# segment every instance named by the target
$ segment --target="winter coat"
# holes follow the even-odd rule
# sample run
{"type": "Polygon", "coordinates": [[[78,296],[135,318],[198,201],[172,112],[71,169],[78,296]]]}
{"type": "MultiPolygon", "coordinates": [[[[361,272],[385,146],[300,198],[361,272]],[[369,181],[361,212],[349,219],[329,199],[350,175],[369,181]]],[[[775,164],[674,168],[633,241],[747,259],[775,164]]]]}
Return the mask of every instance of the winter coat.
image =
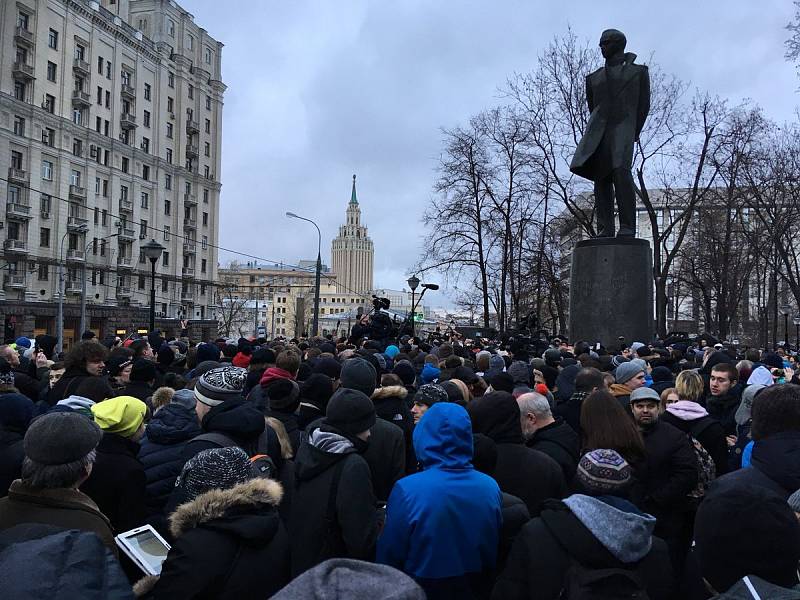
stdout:
{"type": "Polygon", "coordinates": [[[137,382],[130,382],[117,392],[117,396],[132,396],[146,403],[152,407],[152,404],[150,399],[155,389],[145,382],[135,381],[137,382]]]}
{"type": "Polygon", "coordinates": [[[726,592],[716,597],[719,600],[756,600],[759,598],[773,600],[800,600],[800,586],[795,586],[792,588],[784,588],[766,581],[755,576],[751,575],[740,580],[735,584],[726,592]],[[754,590],[757,595],[754,595],[751,589],[754,590]]]}
{"type": "Polygon", "coordinates": [[[766,439],[755,441],[752,450],[751,466],[728,474],[716,480],[712,485],[712,490],[750,487],[756,485],[768,488],[782,497],[786,498],[800,488],[800,432],[784,432],[773,435],[766,439]]]}
{"type": "Polygon", "coordinates": [[[282,412],[272,409],[269,414],[283,424],[283,425],[292,448],[292,455],[296,456],[301,440],[301,431],[299,428],[297,416],[293,413],[282,412]]]}
{"type": "Polygon", "coordinates": [[[369,466],[357,452],[352,442],[327,427],[312,426],[308,439],[302,442],[295,460],[296,485],[293,496],[288,529],[290,533],[291,553],[291,569],[293,577],[329,558],[352,558],[372,561],[379,528],[377,502],[373,492],[369,466]],[[338,480],[334,496],[333,485],[338,480]]]}
{"type": "Polygon", "coordinates": [[[20,478],[22,463],[25,456],[24,452],[23,443],[24,433],[17,431],[0,427],[0,498],[6,496],[13,481],[20,478]]]}
{"type": "Polygon", "coordinates": [[[426,414],[414,431],[414,447],[423,470],[398,481],[389,498],[385,525],[378,543],[377,562],[393,566],[414,577],[432,599],[443,594],[445,582],[450,592],[447,597],[466,597],[482,574],[488,574],[489,582],[483,584],[487,590],[491,585],[491,572],[495,565],[502,519],[500,489],[492,478],[475,470],[472,465],[472,436],[469,418],[465,410],[457,405],[448,403],[436,403],[426,414]]]}
{"type": "MultiPolygon", "coordinates": [[[[202,433],[218,432],[227,436],[252,455],[259,438],[264,431],[266,426],[264,416],[259,410],[243,399],[231,399],[211,408],[201,421],[201,429],[202,433]]],[[[210,441],[193,439],[189,441],[183,449],[182,456],[183,462],[187,461],[201,451],[220,446],[210,441]]],[[[280,448],[275,436],[276,448],[269,453],[272,458],[280,456],[280,448]]]]}
{"type": "Polygon", "coordinates": [[[737,383],[729,391],[726,395],[717,397],[718,396],[707,395],[705,399],[705,406],[710,416],[720,422],[726,435],[736,435],[736,424],[735,416],[741,402],[743,386],[737,383]]]}
{"type": "Polygon", "coordinates": [[[403,386],[378,387],[372,395],[372,399],[376,412],[376,416],[399,427],[403,432],[405,447],[405,473],[412,473],[416,471],[417,460],[414,452],[413,437],[414,426],[413,417],[406,403],[407,389],[403,386]]]}
{"type": "Polygon", "coordinates": [[[146,434],[141,443],[138,457],[144,468],[146,479],[146,499],[147,515],[153,515],[162,512],[180,474],[183,466],[182,452],[190,440],[201,433],[196,412],[176,403],[170,403],[156,412],[146,429],[146,434]]]}
{"type": "Polygon", "coordinates": [[[500,540],[498,550],[497,566],[496,573],[502,572],[514,541],[522,527],[531,519],[530,514],[524,502],[520,499],[513,495],[501,492],[502,498],[502,525],[500,533],[500,540]]]}
{"type": "Polygon", "coordinates": [[[280,484],[268,479],[256,478],[227,489],[216,489],[208,491],[181,505],[170,517],[170,528],[174,541],[163,565],[160,577],[147,577],[137,583],[134,589],[138,596],[150,600],[166,600],[197,599],[220,600],[231,599],[240,600],[269,598],[289,581],[288,536],[276,511],[282,492],[280,484]]]}
{"type": "Polygon", "coordinates": [[[584,399],[588,396],[588,392],[574,392],[566,403],[558,404],[553,411],[554,416],[563,418],[564,420],[576,433],[580,437],[581,433],[580,420],[580,413],[584,399]]]}
{"type": "Polygon", "coordinates": [[[670,424],[698,440],[714,461],[716,476],[720,476],[728,472],[728,448],[725,433],[721,424],[716,420],[709,416],[707,411],[698,403],[686,400],[683,400],[670,404],[660,418],[665,422],[670,424]]]}
{"type": "Polygon", "coordinates": [[[565,482],[571,482],[575,474],[579,458],[579,439],[575,431],[562,419],[558,418],[552,423],[537,430],[531,438],[526,442],[526,446],[546,454],[558,463],[564,476],[565,482]]]}
{"type": "Polygon", "coordinates": [[[402,429],[382,419],[377,419],[370,431],[370,436],[367,448],[361,455],[369,466],[374,493],[377,499],[386,501],[396,481],[403,477],[406,471],[405,458],[406,452],[402,429]]]}
{"type": "Polygon", "coordinates": [[[621,403],[624,408],[628,407],[630,403],[630,398],[631,390],[626,386],[622,384],[615,383],[610,386],[609,390],[616,399],[621,403]]]}
{"type": "Polygon", "coordinates": [[[64,373],[57,383],[51,388],[48,394],[47,401],[51,406],[55,405],[58,401],[68,397],[74,393],[82,381],[91,376],[84,368],[78,367],[69,367],[64,373]]]}
{"type": "Polygon", "coordinates": [[[146,481],[144,467],[137,457],[140,447],[138,443],[114,433],[105,432],[97,448],[97,456],[90,476],[81,486],[81,490],[96,502],[101,511],[106,515],[115,531],[121,533],[142,525],[146,519],[145,489],[146,481]]]}
{"type": "Polygon", "coordinates": [[[569,570],[574,562],[588,569],[622,568],[635,570],[643,580],[649,597],[653,600],[668,600],[673,598],[673,579],[665,543],[652,535],[655,520],[652,516],[638,512],[633,505],[621,499],[608,497],[596,498],[580,495],[573,495],[563,501],[547,501],[540,517],[532,520],[523,527],[514,543],[505,569],[498,578],[492,594],[493,600],[556,600],[561,597],[569,570]]]}
{"type": "Polygon", "coordinates": [[[73,529],[65,530],[54,526],[30,523],[15,526],[0,533],[0,597],[17,600],[40,600],[44,598],[94,600],[133,600],[134,596],[129,582],[115,556],[97,535],[90,532],[73,529]]]}
{"type": "Polygon", "coordinates": [[[81,491],[66,488],[48,489],[31,488],[18,479],[12,483],[7,497],[0,499],[0,530],[4,530],[23,523],[39,523],[52,525],[64,529],[75,529],[94,532],[113,553],[117,556],[117,549],[111,524],[92,499],[81,491]]]}

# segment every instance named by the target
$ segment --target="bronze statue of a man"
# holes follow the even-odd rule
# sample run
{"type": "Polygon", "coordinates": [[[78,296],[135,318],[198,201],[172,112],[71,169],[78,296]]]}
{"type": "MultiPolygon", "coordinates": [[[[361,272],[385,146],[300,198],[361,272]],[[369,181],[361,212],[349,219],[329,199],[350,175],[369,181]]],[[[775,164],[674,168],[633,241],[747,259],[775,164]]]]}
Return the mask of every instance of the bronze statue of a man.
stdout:
{"type": "Polygon", "coordinates": [[[624,52],[627,38],[618,30],[610,29],[603,32],[599,44],[606,65],[586,77],[586,95],[590,115],[585,132],[578,145],[570,166],[572,172],[594,182],[595,208],[598,226],[597,237],[613,237],[615,232],[614,211],[614,197],[618,208],[620,226],[617,237],[633,237],[635,233],[635,190],[632,174],[633,148],[645,123],[650,107],[650,88],[648,67],[634,64],[636,54],[624,52]]]}

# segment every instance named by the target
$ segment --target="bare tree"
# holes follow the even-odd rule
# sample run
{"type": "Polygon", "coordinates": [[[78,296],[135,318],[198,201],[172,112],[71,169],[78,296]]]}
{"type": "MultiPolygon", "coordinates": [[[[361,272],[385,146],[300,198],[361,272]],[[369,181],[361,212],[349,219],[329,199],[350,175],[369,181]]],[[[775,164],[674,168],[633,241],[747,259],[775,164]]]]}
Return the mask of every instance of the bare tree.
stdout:
{"type": "Polygon", "coordinates": [[[225,277],[221,283],[215,287],[215,302],[218,325],[218,335],[229,338],[234,332],[241,336],[245,326],[251,322],[252,318],[247,306],[248,299],[244,295],[239,287],[235,278],[225,277]]]}

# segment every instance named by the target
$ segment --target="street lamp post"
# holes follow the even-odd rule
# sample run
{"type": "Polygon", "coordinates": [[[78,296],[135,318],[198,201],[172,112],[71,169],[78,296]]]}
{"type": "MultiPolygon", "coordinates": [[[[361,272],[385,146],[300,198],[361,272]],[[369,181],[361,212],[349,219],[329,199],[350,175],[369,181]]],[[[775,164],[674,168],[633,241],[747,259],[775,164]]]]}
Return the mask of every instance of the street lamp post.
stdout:
{"type": "Polygon", "coordinates": [[[800,314],[796,314],[793,318],[793,322],[796,328],[795,349],[796,351],[800,351],[800,314]]]}
{"type": "Polygon", "coordinates": [[[779,311],[784,317],[784,345],[785,347],[789,345],[788,336],[789,336],[788,329],[788,315],[792,312],[792,307],[787,304],[779,306],[779,311]]]}
{"type": "MultiPolygon", "coordinates": [[[[81,336],[87,329],[87,321],[86,280],[86,266],[89,249],[95,242],[94,240],[86,245],[84,252],[84,260],[82,270],[82,282],[81,305],[80,326],[81,336]]],[[[116,237],[120,234],[118,233],[109,236],[105,239],[116,237]]]]}
{"type": "MultiPolygon", "coordinates": [[[[57,321],[57,341],[55,349],[56,354],[60,354],[63,350],[64,322],[63,308],[64,296],[64,256],[63,247],[65,239],[70,232],[68,229],[62,237],[60,243],[58,274],[58,289],[59,297],[57,321]]],[[[74,229],[74,233],[84,233],[88,230],[88,226],[84,223],[74,229]]]]}
{"type": "Polygon", "coordinates": [[[151,240],[142,246],[141,249],[144,253],[151,263],[151,287],[150,310],[149,332],[152,333],[155,329],[155,273],[156,263],[165,248],[152,238],[151,240]]]}
{"type": "Polygon", "coordinates": [[[306,221],[314,225],[318,232],[318,253],[316,265],[315,284],[314,309],[313,319],[312,336],[318,336],[318,326],[320,295],[321,263],[321,233],[317,224],[313,221],[307,218],[302,217],[292,212],[285,212],[286,216],[288,217],[306,221]]]}
{"type": "Polygon", "coordinates": [[[416,275],[412,275],[407,281],[408,285],[412,292],[411,319],[411,337],[413,338],[415,335],[415,292],[420,282],[416,275]]]}

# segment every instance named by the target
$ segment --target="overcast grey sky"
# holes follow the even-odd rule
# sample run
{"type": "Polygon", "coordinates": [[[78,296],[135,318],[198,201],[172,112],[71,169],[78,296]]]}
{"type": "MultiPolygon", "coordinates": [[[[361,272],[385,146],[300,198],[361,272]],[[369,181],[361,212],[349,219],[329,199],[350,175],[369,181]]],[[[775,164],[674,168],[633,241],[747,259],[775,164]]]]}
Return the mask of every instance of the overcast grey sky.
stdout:
{"type": "MultiPolygon", "coordinates": [[[[598,39],[603,28],[615,27],[627,33],[629,51],[648,57],[694,86],[733,100],[753,98],[773,120],[794,120],[798,83],[793,66],[784,61],[785,25],[794,13],[791,0],[673,0],[669,2],[577,0],[566,1],[348,0],[305,1],[183,0],[180,4],[195,16],[196,22],[223,43],[223,78],[227,86],[223,124],[223,159],[220,245],[269,259],[290,262],[315,256],[316,237],[312,226],[283,216],[287,209],[317,221],[323,234],[323,261],[330,264],[330,241],[343,221],[353,173],[357,174],[362,217],[375,244],[375,285],[400,289],[419,252],[420,216],[429,201],[441,144],[440,128],[466,122],[471,115],[496,102],[497,90],[513,72],[533,69],[537,55],[555,35],[563,35],[569,25],[580,38],[598,39]]],[[[223,264],[235,257],[220,252],[223,264]]]]}

